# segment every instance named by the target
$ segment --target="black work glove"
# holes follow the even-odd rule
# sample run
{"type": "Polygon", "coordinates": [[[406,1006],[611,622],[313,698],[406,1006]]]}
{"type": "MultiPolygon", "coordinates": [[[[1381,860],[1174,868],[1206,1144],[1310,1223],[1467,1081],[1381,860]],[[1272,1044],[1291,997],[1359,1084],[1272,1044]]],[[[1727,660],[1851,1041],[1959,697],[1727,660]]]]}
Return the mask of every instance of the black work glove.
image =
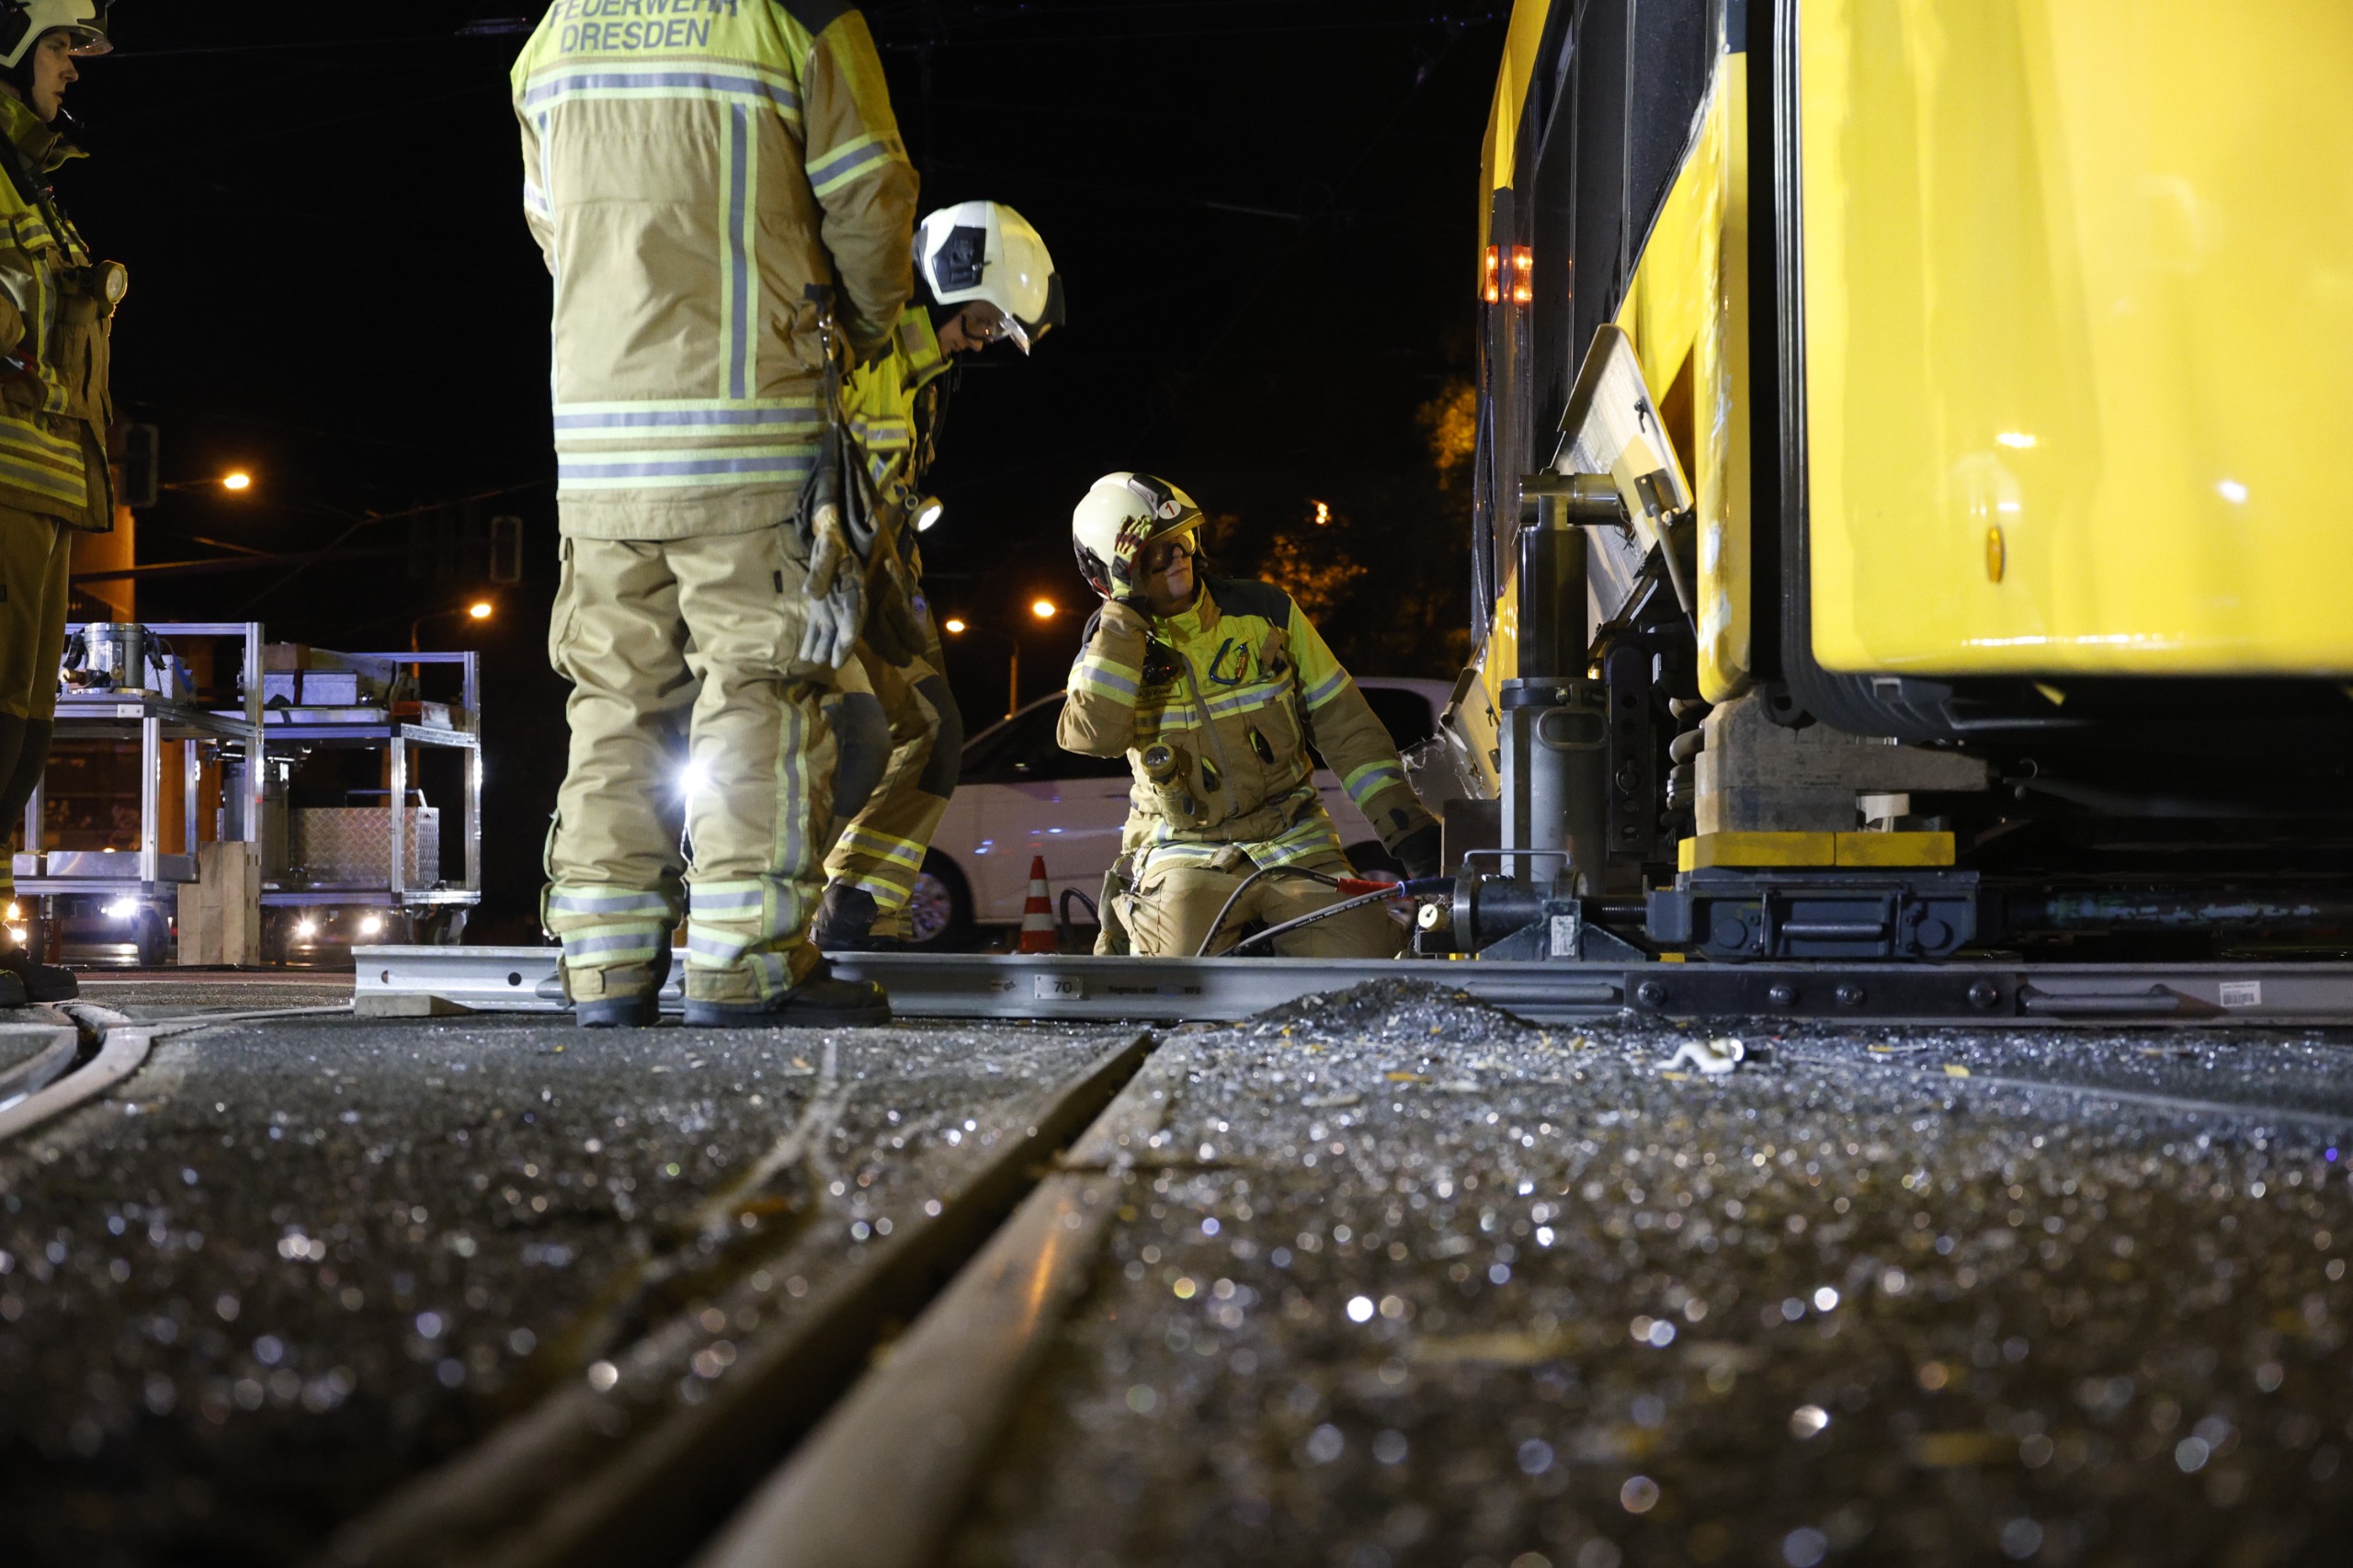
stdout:
{"type": "Polygon", "coordinates": [[[1397,843],[1392,852],[1404,868],[1408,880],[1418,880],[1438,875],[1441,869],[1442,846],[1440,826],[1432,822],[1410,834],[1397,843]]]}

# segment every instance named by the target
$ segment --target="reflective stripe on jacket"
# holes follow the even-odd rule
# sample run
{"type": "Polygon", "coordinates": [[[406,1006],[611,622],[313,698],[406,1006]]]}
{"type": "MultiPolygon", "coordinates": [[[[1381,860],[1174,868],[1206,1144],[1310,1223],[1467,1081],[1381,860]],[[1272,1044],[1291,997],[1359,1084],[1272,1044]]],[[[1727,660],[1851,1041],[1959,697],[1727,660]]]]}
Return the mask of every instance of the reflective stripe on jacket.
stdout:
{"type": "Polygon", "coordinates": [[[1213,858],[1226,845],[1241,847],[1258,867],[1290,864],[1342,849],[1314,787],[1313,746],[1334,770],[1388,848],[1432,821],[1408,784],[1394,742],[1308,619],[1281,589],[1264,583],[1209,579],[1190,610],[1162,619],[1129,606],[1107,603],[1097,614],[1070,676],[1057,737],[1066,749],[1094,756],[1127,755],[1134,776],[1128,844],[1151,844],[1150,863],[1213,858]],[[1158,742],[1171,750],[1167,767],[1148,770],[1144,755],[1158,742]]]}
{"type": "Polygon", "coordinates": [[[860,12],[835,0],[555,0],[513,70],[514,102],[522,128],[525,214],[555,280],[552,381],[562,529],[578,537],[656,540],[753,530],[788,516],[814,459],[824,358],[808,285],[832,285],[837,319],[861,358],[880,350],[912,291],[912,238],[917,180],[902,147],[879,61],[860,12]]]}
{"type": "Polygon", "coordinates": [[[0,176],[0,352],[22,360],[32,371],[0,383],[0,506],[58,518],[79,529],[105,532],[113,527],[113,497],[105,456],[105,431],[110,420],[110,337],[113,306],[105,296],[101,272],[73,224],[47,190],[48,176],[68,161],[82,156],[17,97],[0,93],[0,125],[17,162],[14,175],[0,176]]]}

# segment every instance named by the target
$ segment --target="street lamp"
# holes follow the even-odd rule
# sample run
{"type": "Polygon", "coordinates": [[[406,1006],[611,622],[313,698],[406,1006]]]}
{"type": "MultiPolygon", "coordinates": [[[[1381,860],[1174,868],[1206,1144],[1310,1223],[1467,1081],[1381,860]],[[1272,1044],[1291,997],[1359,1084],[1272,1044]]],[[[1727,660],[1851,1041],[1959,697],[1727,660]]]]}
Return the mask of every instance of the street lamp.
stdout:
{"type": "Polygon", "coordinates": [[[1029,608],[1032,616],[1042,621],[1052,619],[1058,612],[1058,606],[1051,598],[1040,597],[1032,602],[1029,608]]]}
{"type": "Polygon", "coordinates": [[[254,490],[256,481],[250,471],[236,467],[214,478],[162,483],[157,488],[166,491],[177,492],[219,490],[233,494],[244,494],[254,490]]]}
{"type": "Polygon", "coordinates": [[[420,633],[423,625],[438,619],[461,617],[478,623],[486,623],[494,617],[495,608],[494,601],[484,599],[474,601],[465,606],[428,613],[413,619],[411,632],[411,653],[421,652],[420,633]]]}

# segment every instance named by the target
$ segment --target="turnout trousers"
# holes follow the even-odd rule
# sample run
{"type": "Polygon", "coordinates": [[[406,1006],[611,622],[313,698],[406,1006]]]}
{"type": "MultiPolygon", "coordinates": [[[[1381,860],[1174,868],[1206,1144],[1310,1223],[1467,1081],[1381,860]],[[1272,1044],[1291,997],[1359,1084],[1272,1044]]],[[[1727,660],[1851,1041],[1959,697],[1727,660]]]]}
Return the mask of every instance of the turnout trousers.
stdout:
{"type": "Polygon", "coordinates": [[[943,676],[944,662],[937,630],[926,608],[923,613],[927,655],[893,666],[860,642],[854,663],[843,671],[842,787],[837,795],[847,819],[825,864],[829,881],[855,886],[872,896],[877,909],[874,935],[904,938],[913,935],[907,908],[922,863],[958,780],[964,738],[961,716],[943,676]],[[853,754],[871,755],[874,761],[863,768],[853,765],[853,754]],[[855,773],[871,781],[870,792],[851,781],[855,773]]]}
{"type": "Polygon", "coordinates": [[[44,774],[53,728],[69,597],[73,529],[56,518],[0,506],[0,901],[14,896],[13,848],[26,805],[44,774]]]}
{"type": "Polygon", "coordinates": [[[830,826],[834,744],[821,708],[831,677],[793,669],[803,624],[804,556],[790,526],[657,542],[566,539],[551,631],[551,662],[571,682],[569,764],[549,842],[542,923],[563,944],[566,994],[574,1001],[640,994],[659,983],[672,927],[688,919],[688,995],[708,1001],[764,1001],[794,988],[819,961],[807,932],[822,892],[822,856],[830,826]],[[681,854],[681,824],[692,847],[690,867],[681,854]]]}
{"type": "MultiPolygon", "coordinates": [[[[1206,864],[1193,859],[1154,867],[1147,857],[1131,892],[1118,895],[1118,913],[1128,932],[1131,951],[1139,956],[1192,957],[1229,901],[1255,868],[1241,847],[1228,847],[1206,864]]],[[[1212,956],[1232,948],[1252,926],[1271,926],[1344,901],[1336,889],[1291,871],[1304,869],[1339,878],[1357,875],[1344,856],[1335,852],[1302,859],[1263,875],[1233,903],[1209,950],[1212,956]]],[[[1276,956],[1293,958],[1393,958],[1404,947],[1404,933],[1377,906],[1366,906],[1277,937],[1271,946],[1276,956]]]]}

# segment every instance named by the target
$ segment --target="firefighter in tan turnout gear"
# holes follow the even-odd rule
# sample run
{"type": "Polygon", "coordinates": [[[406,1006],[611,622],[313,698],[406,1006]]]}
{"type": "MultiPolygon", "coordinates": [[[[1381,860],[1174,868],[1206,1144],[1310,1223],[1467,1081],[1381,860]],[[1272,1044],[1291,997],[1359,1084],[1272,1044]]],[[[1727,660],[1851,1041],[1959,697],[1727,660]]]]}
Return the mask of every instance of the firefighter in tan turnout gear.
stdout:
{"type": "MultiPolygon", "coordinates": [[[[1007,342],[1024,353],[1065,317],[1061,279],[1037,231],[1009,207],[976,199],[933,212],[918,227],[915,255],[920,299],[902,314],[890,353],[854,374],[846,389],[849,429],[865,454],[884,506],[904,520],[913,578],[921,574],[914,537],[938,518],[943,508],[922,490],[946,424],[960,357],[1007,342]]],[[[963,740],[962,719],[947,682],[938,634],[924,596],[916,594],[906,622],[915,646],[885,649],[870,635],[843,672],[843,697],[834,711],[841,755],[835,799],[847,824],[826,862],[829,881],[814,935],[828,952],[898,946],[915,934],[908,908],[928,846],[958,780],[963,740]]]]}
{"type": "Polygon", "coordinates": [[[888,1016],[880,989],[832,980],[809,937],[829,835],[834,747],[820,709],[865,617],[863,576],[836,506],[800,506],[821,454],[830,356],[841,341],[862,360],[881,353],[909,296],[916,189],[864,17],[832,0],[740,0],[624,20],[599,0],[555,0],[513,70],[528,219],[554,278],[553,388],[563,563],[551,634],[551,662],[572,683],[570,761],[549,843],[544,924],[563,943],[565,992],[583,1025],[651,1024],[677,924],[688,920],[687,1014],[689,1024],[862,1022],[888,1016]],[[676,737],[684,730],[693,789],[681,790],[676,737]],[[680,864],[680,809],[694,850],[691,869],[680,864]]]}
{"type": "MultiPolygon", "coordinates": [[[[56,708],[74,533],[111,529],[115,514],[103,438],[110,418],[109,342],[111,318],[128,286],[124,268],[95,258],[55,199],[50,177],[78,153],[63,137],[63,96],[78,77],[77,58],[108,52],[104,6],[94,0],[0,0],[0,905],[14,899],[12,839],[46,767],[56,708]]],[[[0,923],[0,1006],[63,1000],[78,994],[70,971],[35,961],[0,923]]]]}
{"type": "MultiPolygon", "coordinates": [[[[1074,515],[1074,543],[1083,574],[1104,599],[1072,672],[1058,735],[1064,748],[1092,756],[1128,756],[1135,778],[1121,855],[1103,914],[1104,950],[1115,950],[1120,927],[1136,954],[1183,957],[1227,949],[1253,924],[1272,926],[1343,902],[1333,882],[1353,872],[1313,781],[1315,747],[1411,877],[1434,873],[1439,858],[1438,829],[1412,791],[1392,738],[1306,617],[1281,589],[1265,583],[1197,577],[1199,510],[1185,493],[1150,475],[1120,472],[1098,480],[1074,515]]],[[[1363,907],[1302,927],[1273,940],[1279,954],[1295,957],[1392,957],[1403,948],[1403,933],[1376,908],[1363,907]]]]}

